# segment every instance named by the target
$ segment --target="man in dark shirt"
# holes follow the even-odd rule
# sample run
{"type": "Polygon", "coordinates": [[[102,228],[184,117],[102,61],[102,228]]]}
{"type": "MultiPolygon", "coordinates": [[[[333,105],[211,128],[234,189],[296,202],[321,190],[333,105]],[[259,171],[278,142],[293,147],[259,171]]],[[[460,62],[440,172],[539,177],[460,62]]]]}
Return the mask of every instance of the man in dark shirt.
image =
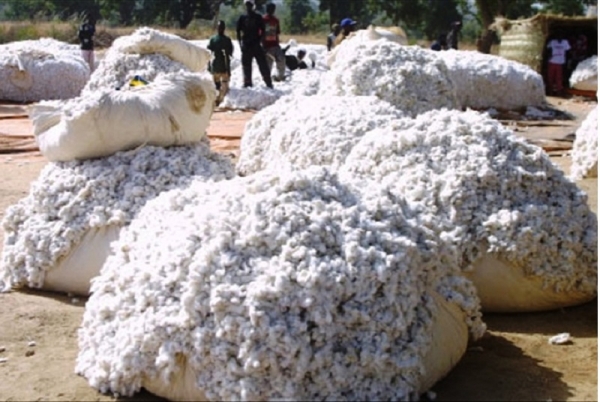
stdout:
{"type": "Polygon", "coordinates": [[[459,35],[462,28],[462,22],[458,21],[456,21],[451,24],[451,29],[447,36],[447,40],[446,40],[448,48],[458,50],[458,45],[459,35]]]}
{"type": "Polygon", "coordinates": [[[256,59],[260,72],[267,87],[273,88],[270,72],[267,64],[265,52],[261,44],[265,33],[265,27],[263,17],[254,11],[254,2],[251,0],[246,0],[245,3],[247,13],[241,16],[237,23],[237,38],[240,45],[242,56],[241,55],[244,80],[244,87],[252,87],[252,60],[256,59]]]}
{"type": "Polygon", "coordinates": [[[233,54],[233,45],[231,39],[225,35],[225,22],[220,20],[217,27],[218,33],[209,39],[208,49],[213,53],[213,59],[210,64],[210,68],[216,87],[219,92],[216,102],[217,107],[222,102],[229,90],[229,84],[231,72],[230,61],[233,54]]]}
{"type": "Polygon", "coordinates": [[[81,44],[82,56],[89,66],[91,72],[93,72],[95,63],[94,56],[94,46],[93,37],[95,33],[95,25],[93,20],[88,16],[84,21],[84,23],[80,26],[78,34],[81,44]]]}

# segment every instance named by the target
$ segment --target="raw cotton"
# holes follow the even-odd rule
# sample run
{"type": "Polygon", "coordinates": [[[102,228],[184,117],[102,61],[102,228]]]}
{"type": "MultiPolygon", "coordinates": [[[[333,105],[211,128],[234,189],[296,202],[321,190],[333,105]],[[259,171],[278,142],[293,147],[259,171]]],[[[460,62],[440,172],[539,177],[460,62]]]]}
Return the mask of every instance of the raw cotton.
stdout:
{"type": "MultiPolygon", "coordinates": [[[[428,113],[367,133],[353,149],[339,172],[389,186],[389,191],[404,197],[420,211],[436,218],[422,223],[435,232],[441,240],[457,247],[462,255],[462,265],[468,275],[486,267],[480,261],[489,256],[496,258],[519,274],[515,282],[503,283],[501,291],[493,294],[482,292],[483,285],[476,283],[484,311],[535,311],[562,307],[593,300],[597,291],[597,218],[587,204],[587,195],[564,175],[541,148],[528,144],[499,123],[482,114],[472,111],[464,112],[443,110],[428,113]],[[533,280],[540,291],[539,297],[528,297],[523,290],[533,280]]],[[[482,281],[501,282],[500,278],[483,275],[482,281]]]]}
{"type": "Polygon", "coordinates": [[[278,169],[287,167],[304,168],[313,165],[331,165],[338,168],[354,145],[367,132],[393,119],[403,117],[403,113],[388,103],[373,96],[368,97],[310,96],[287,96],[256,114],[246,125],[240,147],[240,154],[236,169],[239,175],[247,175],[266,169],[278,169]]]}
{"type": "MultiPolygon", "coordinates": [[[[145,203],[162,192],[187,185],[193,176],[197,180],[216,181],[231,178],[234,174],[233,166],[229,159],[210,152],[207,142],[194,146],[163,148],[148,146],[127,152],[118,153],[106,158],[79,162],[49,163],[42,171],[38,179],[33,182],[29,195],[7,209],[3,222],[5,237],[0,270],[4,291],[16,286],[43,287],[46,273],[58,267],[61,262],[77,249],[86,234],[113,225],[120,228],[127,226],[145,203]]],[[[106,256],[105,254],[94,268],[97,275],[106,256]]],[[[73,281],[78,272],[72,272],[73,281]]]]}
{"type": "Polygon", "coordinates": [[[320,84],[319,95],[338,95],[342,96],[373,95],[392,104],[408,115],[414,116],[430,110],[445,108],[459,108],[460,104],[456,96],[456,89],[444,62],[430,51],[416,46],[406,46],[384,39],[363,41],[355,39],[346,40],[339,45],[335,62],[331,65],[331,70],[324,75],[320,84]]]}
{"type": "Polygon", "coordinates": [[[329,170],[317,167],[304,171],[263,171],[251,176],[208,185],[194,182],[186,189],[164,193],[146,205],[115,245],[115,256],[111,256],[94,282],[79,333],[79,352],[76,369],[96,390],[130,396],[142,387],[169,399],[186,400],[416,400],[433,368],[423,365],[436,333],[445,335],[448,354],[429,356],[435,365],[453,366],[466,348],[467,331],[455,338],[452,328],[435,325],[438,316],[450,317],[439,307],[440,293],[448,292],[445,303],[459,312],[459,319],[449,318],[459,329],[468,320],[475,337],[484,330],[477,310],[464,312],[454,300],[468,299],[478,304],[473,292],[460,293],[450,287],[446,269],[441,269],[442,250],[401,211],[389,209],[394,203],[383,195],[362,201],[351,187],[342,183],[329,170]]]}
{"type": "Polygon", "coordinates": [[[579,180],[585,178],[592,178],[597,177],[598,159],[598,107],[596,106],[588,115],[576,132],[576,136],[571,154],[572,158],[572,162],[570,175],[573,180],[579,180]]]}
{"type": "Polygon", "coordinates": [[[90,76],[89,68],[75,47],[46,37],[36,41],[29,40],[0,45],[0,100],[24,102],[34,102],[42,100],[61,99],[68,99],[79,95],[90,76]]]}
{"type": "Polygon", "coordinates": [[[510,110],[530,106],[542,106],[545,102],[545,89],[543,79],[541,75],[526,65],[497,56],[484,54],[474,51],[465,51],[449,50],[441,52],[431,52],[443,60],[447,67],[450,79],[454,82],[458,99],[462,108],[473,108],[477,109],[492,108],[510,110]]]}
{"type": "Polygon", "coordinates": [[[581,90],[594,91],[594,92],[598,90],[598,86],[597,82],[598,78],[598,59],[597,54],[580,62],[576,67],[569,79],[570,87],[581,90]]]}
{"type": "Polygon", "coordinates": [[[157,76],[156,80],[146,85],[118,91],[111,89],[104,89],[74,99],[64,104],[48,103],[40,103],[29,108],[30,117],[33,122],[36,141],[42,153],[51,161],[66,161],[108,156],[116,152],[128,150],[144,144],[160,146],[183,145],[198,142],[205,136],[214,108],[214,102],[216,95],[212,79],[207,73],[199,74],[181,71],[177,73],[163,74],[157,76]]]}
{"type": "Polygon", "coordinates": [[[129,81],[137,75],[148,81],[153,81],[159,73],[173,73],[181,71],[202,72],[206,71],[210,55],[209,51],[175,35],[163,32],[143,26],[130,35],[119,37],[108,50],[83,91],[83,94],[89,94],[101,89],[112,89],[121,88],[128,85],[129,81]]]}

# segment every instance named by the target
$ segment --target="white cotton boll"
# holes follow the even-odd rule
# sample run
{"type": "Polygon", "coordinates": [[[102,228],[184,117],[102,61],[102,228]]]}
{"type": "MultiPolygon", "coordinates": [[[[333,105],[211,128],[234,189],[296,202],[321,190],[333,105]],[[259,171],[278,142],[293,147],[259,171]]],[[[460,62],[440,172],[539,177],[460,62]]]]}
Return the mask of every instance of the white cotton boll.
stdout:
{"type": "Polygon", "coordinates": [[[67,44],[48,38],[15,42],[0,46],[0,99],[24,102],[31,102],[55,99],[69,99],[79,95],[91,75],[89,68],[83,59],[77,46],[67,44]]]}
{"type": "Polygon", "coordinates": [[[145,203],[164,191],[185,186],[193,179],[197,180],[216,181],[231,178],[234,174],[233,166],[229,159],[210,151],[207,144],[194,146],[163,148],[148,146],[100,159],[48,164],[32,184],[29,195],[8,208],[2,223],[5,235],[0,271],[0,275],[5,287],[18,286],[42,287],[46,273],[60,265],[61,259],[75,250],[86,234],[114,225],[119,228],[128,225],[145,203]]]}
{"type": "Polygon", "coordinates": [[[483,109],[488,108],[509,109],[516,109],[528,106],[542,106],[545,102],[545,86],[541,75],[526,65],[494,55],[483,54],[476,51],[459,51],[453,50],[431,53],[439,57],[446,64],[449,78],[454,82],[458,99],[462,108],[468,108],[483,109]]]}
{"type": "Polygon", "coordinates": [[[598,107],[596,106],[588,115],[576,132],[576,137],[573,144],[572,157],[572,162],[570,175],[573,180],[579,180],[585,178],[592,178],[597,177],[598,157],[598,107]]]}
{"type": "MultiPolygon", "coordinates": [[[[499,259],[506,268],[521,273],[516,283],[523,285],[532,281],[539,293],[527,300],[519,300],[517,306],[504,305],[505,311],[527,311],[556,308],[582,303],[595,297],[597,290],[597,218],[587,204],[587,196],[555,166],[541,148],[528,144],[499,123],[480,113],[442,110],[423,114],[413,120],[405,119],[366,134],[352,150],[340,170],[340,175],[371,180],[384,186],[392,193],[406,198],[416,210],[424,214],[417,217],[443,241],[458,248],[465,272],[469,272],[475,263],[475,274],[489,255],[499,259]]],[[[501,299],[520,287],[515,285],[485,297],[501,299]]],[[[485,309],[484,295],[480,294],[485,309]]]]}
{"type": "Polygon", "coordinates": [[[239,174],[246,175],[265,169],[278,169],[287,167],[304,168],[314,165],[330,165],[334,167],[340,166],[352,148],[365,133],[392,120],[404,117],[402,113],[391,105],[374,97],[299,96],[295,97],[288,96],[256,114],[246,125],[240,147],[240,154],[236,169],[239,174]]]}
{"type": "Polygon", "coordinates": [[[449,76],[447,67],[441,60],[429,51],[416,46],[406,46],[384,39],[374,41],[348,40],[341,43],[338,47],[336,59],[331,68],[322,78],[318,94],[323,95],[353,96],[360,95],[373,95],[390,103],[409,115],[414,116],[427,111],[435,109],[460,107],[456,94],[456,88],[449,76]]]}
{"type": "Polygon", "coordinates": [[[142,387],[169,399],[187,400],[197,398],[217,400],[324,399],[347,400],[414,399],[440,377],[427,380],[429,360],[445,374],[467,349],[467,320],[474,335],[482,332],[483,324],[478,320],[477,297],[445,279],[449,272],[460,273],[454,260],[441,261],[440,256],[448,254],[410,217],[410,208],[389,214],[390,194],[380,191],[358,192],[361,182],[344,184],[328,169],[315,167],[301,171],[277,170],[210,184],[194,181],[186,188],[164,193],[146,204],[115,245],[116,253],[109,258],[95,282],[78,335],[79,347],[76,369],[95,388],[128,396],[142,387]],[[459,301],[446,303],[457,312],[452,321],[459,327],[458,338],[448,339],[449,329],[436,327],[436,319],[441,313],[439,301],[449,296],[459,301]],[[448,353],[427,358],[433,347],[435,333],[444,334],[448,353]],[[159,384],[167,378],[179,387],[170,390],[159,384]],[[348,249],[354,250],[352,260],[345,256],[348,249]],[[446,295],[435,296],[439,287],[446,295]],[[182,378],[183,369],[190,377],[182,378]]]}
{"type": "Polygon", "coordinates": [[[598,81],[598,59],[597,55],[595,55],[578,63],[569,80],[570,87],[581,90],[596,91],[598,90],[597,79],[598,81]]]}

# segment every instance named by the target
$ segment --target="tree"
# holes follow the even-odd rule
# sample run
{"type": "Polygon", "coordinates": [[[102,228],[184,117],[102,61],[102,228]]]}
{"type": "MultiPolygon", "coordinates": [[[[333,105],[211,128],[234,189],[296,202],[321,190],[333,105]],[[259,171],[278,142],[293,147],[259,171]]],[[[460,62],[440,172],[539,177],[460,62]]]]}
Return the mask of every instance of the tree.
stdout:
{"type": "Polygon", "coordinates": [[[291,34],[306,33],[307,28],[303,21],[313,10],[310,3],[310,0],[284,0],[284,3],[289,10],[289,14],[284,17],[284,26],[291,34]]]}
{"type": "Polygon", "coordinates": [[[363,24],[366,19],[368,22],[367,1],[363,0],[321,0],[319,4],[319,11],[329,11],[329,24],[338,23],[344,18],[351,18],[363,24]]]}

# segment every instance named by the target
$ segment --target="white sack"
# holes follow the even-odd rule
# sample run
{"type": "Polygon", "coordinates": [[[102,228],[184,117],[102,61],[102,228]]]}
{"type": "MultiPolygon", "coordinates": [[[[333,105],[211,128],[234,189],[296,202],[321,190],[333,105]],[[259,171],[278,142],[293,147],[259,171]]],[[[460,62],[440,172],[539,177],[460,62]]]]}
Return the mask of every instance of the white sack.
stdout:
{"type": "Polygon", "coordinates": [[[246,124],[240,147],[240,154],[236,167],[238,174],[247,175],[266,169],[278,169],[290,167],[305,168],[314,165],[330,165],[336,168],[343,163],[351,149],[365,133],[393,119],[403,117],[403,113],[388,103],[375,97],[349,97],[327,96],[293,97],[288,95],[258,113],[246,124]]]}
{"type": "Polygon", "coordinates": [[[182,72],[162,75],[148,85],[120,90],[105,90],[61,104],[44,104],[34,105],[29,108],[29,115],[32,120],[37,143],[42,154],[51,161],[61,161],[78,160],[107,156],[119,151],[128,150],[144,144],[160,146],[183,145],[198,142],[204,137],[213,111],[216,94],[212,80],[209,76],[182,72]]]}
{"type": "Polygon", "coordinates": [[[585,178],[597,178],[598,158],[598,107],[596,106],[588,115],[576,132],[575,138],[571,155],[572,161],[570,175],[573,180],[579,180],[585,178]]]}
{"type": "Polygon", "coordinates": [[[22,41],[0,46],[0,100],[24,102],[31,102],[56,99],[68,99],[78,96],[88,80],[90,76],[89,68],[79,53],[75,53],[67,44],[46,38],[36,41],[22,41]]]}
{"type": "Polygon", "coordinates": [[[598,89],[598,59],[597,54],[580,62],[576,67],[569,79],[570,87],[579,90],[591,91],[596,92],[598,89]]]}
{"type": "Polygon", "coordinates": [[[25,286],[87,295],[90,286],[89,279],[98,273],[108,254],[108,246],[118,235],[118,231],[129,223],[146,202],[164,191],[186,186],[193,176],[196,180],[216,181],[233,177],[234,171],[231,161],[210,151],[208,144],[204,143],[195,146],[162,148],[148,146],[135,150],[116,154],[107,158],[76,162],[49,163],[32,184],[30,194],[7,209],[3,222],[5,237],[0,264],[0,289],[8,290],[12,287],[25,286]]]}
{"type": "Polygon", "coordinates": [[[422,213],[421,223],[435,232],[441,240],[456,247],[462,256],[462,265],[466,273],[475,280],[484,311],[532,311],[570,306],[595,299],[597,292],[597,218],[587,204],[587,195],[565,176],[541,148],[528,144],[496,121],[481,113],[444,110],[426,113],[390,127],[383,127],[366,134],[348,156],[339,173],[374,181],[388,187],[390,192],[404,197],[422,213]],[[497,281],[494,294],[484,294],[488,286],[480,286],[478,271],[485,268],[484,258],[495,258],[516,271],[506,278],[517,276],[522,289],[515,289],[515,281],[483,275],[483,279],[497,281]],[[526,298],[518,298],[520,305],[515,306],[514,294],[523,294],[532,283],[541,291],[526,298]],[[543,301],[535,298],[540,295],[548,294],[543,301]],[[544,300],[555,300],[554,305],[544,300]]]}
{"type": "Polygon", "coordinates": [[[446,254],[414,220],[409,208],[389,215],[390,197],[373,191],[363,198],[326,169],[312,168],[303,172],[267,171],[214,184],[192,183],[188,188],[164,193],[147,204],[115,244],[116,255],[111,256],[94,282],[78,336],[79,348],[76,369],[96,389],[129,397],[143,387],[167,399],[250,400],[413,400],[452,368],[465,351],[469,330],[475,339],[484,332],[474,287],[467,281],[451,275],[452,267],[442,262],[446,254]]]}
{"type": "Polygon", "coordinates": [[[447,51],[431,52],[442,59],[447,66],[449,78],[454,82],[458,98],[462,108],[471,108],[482,109],[493,108],[509,110],[532,106],[542,106],[545,102],[545,88],[542,76],[528,66],[498,56],[485,54],[475,51],[459,51],[451,49],[447,51]]]}
{"type": "Polygon", "coordinates": [[[196,45],[176,35],[154,29],[147,27],[143,27],[138,29],[130,35],[121,37],[117,39],[113,42],[112,48],[121,53],[138,54],[142,55],[151,54],[162,54],[184,65],[192,72],[201,72],[206,71],[211,57],[210,51],[202,47],[196,45]]]}
{"type": "Polygon", "coordinates": [[[329,71],[323,75],[318,95],[335,95],[344,96],[373,95],[392,104],[407,114],[414,116],[430,110],[445,108],[459,108],[460,104],[456,96],[456,88],[450,77],[445,63],[432,52],[416,46],[404,46],[384,39],[363,41],[354,38],[343,41],[337,48],[337,56],[329,71]]]}

